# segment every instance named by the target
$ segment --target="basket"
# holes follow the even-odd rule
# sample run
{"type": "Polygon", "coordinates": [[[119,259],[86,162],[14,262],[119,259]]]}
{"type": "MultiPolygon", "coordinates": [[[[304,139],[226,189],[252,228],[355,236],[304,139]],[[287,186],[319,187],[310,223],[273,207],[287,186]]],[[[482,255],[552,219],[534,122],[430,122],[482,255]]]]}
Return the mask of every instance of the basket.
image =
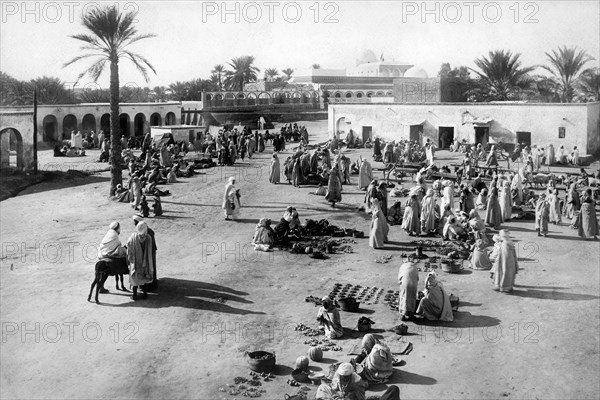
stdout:
{"type": "Polygon", "coordinates": [[[441,261],[441,270],[447,273],[458,273],[463,269],[461,264],[456,263],[455,261],[449,260],[445,260],[441,261]]]}
{"type": "Polygon", "coordinates": [[[340,298],[338,301],[340,307],[343,311],[352,312],[357,312],[359,309],[360,302],[357,302],[355,298],[353,297],[346,297],[344,298],[340,298]]]}
{"type": "Polygon", "coordinates": [[[306,383],[310,382],[309,375],[313,374],[303,369],[296,369],[291,372],[291,374],[292,378],[297,382],[302,383],[306,383]]]}
{"type": "Polygon", "coordinates": [[[275,368],[276,362],[276,357],[274,352],[272,353],[264,351],[256,351],[252,352],[245,352],[250,369],[256,372],[271,372],[275,368]]]}

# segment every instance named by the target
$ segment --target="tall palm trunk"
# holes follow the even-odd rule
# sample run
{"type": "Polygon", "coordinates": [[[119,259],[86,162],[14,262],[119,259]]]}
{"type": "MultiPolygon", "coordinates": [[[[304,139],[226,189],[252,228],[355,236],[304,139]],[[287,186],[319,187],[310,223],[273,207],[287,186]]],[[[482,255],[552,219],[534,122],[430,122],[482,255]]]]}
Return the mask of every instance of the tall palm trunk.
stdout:
{"type": "Polygon", "coordinates": [[[110,115],[111,137],[111,153],[110,162],[111,176],[110,195],[113,196],[117,185],[122,184],[122,169],[121,152],[122,150],[120,132],[119,109],[119,81],[118,58],[114,57],[111,61],[110,68],[110,115]]]}

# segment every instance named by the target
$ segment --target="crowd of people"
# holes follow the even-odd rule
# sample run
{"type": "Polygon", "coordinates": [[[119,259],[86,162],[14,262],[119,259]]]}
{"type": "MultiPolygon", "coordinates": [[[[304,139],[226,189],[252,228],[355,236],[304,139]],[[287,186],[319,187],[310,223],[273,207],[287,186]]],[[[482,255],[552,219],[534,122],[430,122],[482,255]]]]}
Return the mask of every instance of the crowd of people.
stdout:
{"type": "MultiPolygon", "coordinates": [[[[542,164],[553,163],[552,153],[536,147],[515,150],[511,160],[524,163],[515,170],[480,172],[476,169],[484,159],[487,167],[498,165],[499,151],[492,145],[488,153],[482,147],[453,144],[451,150],[465,152],[463,163],[456,170],[456,178],[435,176],[435,146],[428,139],[422,147],[415,141],[402,140],[385,143],[377,137],[373,142],[373,159],[387,166],[419,162],[422,166],[404,196],[406,200],[389,202],[391,184],[388,177],[378,180],[369,160],[359,157],[353,162],[343,150],[344,143],[336,137],[326,143],[309,147],[307,129],[289,123],[276,135],[249,130],[223,129],[213,138],[209,132],[203,134],[195,150],[218,157],[218,165],[231,165],[238,159],[251,158],[255,152],[265,152],[268,141],[272,141],[273,150],[269,168],[269,182],[275,185],[285,182],[298,188],[308,184],[317,186],[316,192],[334,207],[342,201],[343,185],[352,185],[351,176],[357,175],[356,188],[365,191],[362,210],[370,216],[369,246],[374,249],[384,249],[389,241],[390,225],[398,225],[409,236],[436,236],[445,241],[462,243],[471,255],[468,260],[472,269],[489,271],[493,291],[512,292],[519,267],[515,244],[505,223],[528,213],[533,214],[534,228],[539,236],[547,236],[549,223],[560,224],[565,218],[583,239],[596,239],[599,233],[595,207],[596,193],[588,186],[592,180],[600,178],[600,171],[594,177],[582,169],[580,175],[571,175],[565,182],[550,174],[543,193],[535,194],[532,177],[542,164]],[[281,165],[280,158],[296,134],[298,143],[281,165]],[[565,184],[568,188],[564,199],[560,194],[559,184],[565,184]]],[[[191,147],[168,140],[158,145],[147,135],[141,146],[142,154],[137,157],[126,147],[122,155],[131,175],[126,189],[119,189],[114,199],[128,202],[141,214],[134,216],[135,230],[124,247],[119,241],[120,225],[114,221],[102,242],[99,258],[112,260],[118,270],[129,274],[135,300],[140,289],[143,297],[156,285],[156,241],[143,218],[147,216],[144,194],[151,194],[158,198],[166,193],[157,188],[158,184],[176,182],[178,177],[194,174],[194,166],[182,157],[191,147]]],[[[317,391],[316,399],[363,398],[368,385],[387,382],[396,362],[387,344],[371,335],[364,335],[360,356],[338,366],[331,382],[322,384],[317,391]]],[[[423,289],[419,291],[419,270],[415,262],[405,262],[398,269],[399,294],[398,307],[402,321],[420,318],[435,321],[453,321],[450,295],[434,271],[428,272],[423,289]]],[[[261,218],[255,228],[252,243],[257,250],[268,251],[277,243],[299,237],[303,229],[297,209],[290,205],[275,226],[269,218],[261,218]]],[[[330,298],[325,296],[317,313],[319,327],[327,339],[342,339],[344,331],[339,311],[330,298]]],[[[222,204],[225,220],[239,220],[241,211],[241,194],[233,176],[226,183],[222,204]]],[[[395,386],[390,386],[381,399],[399,399],[399,393],[395,386]]],[[[441,171],[451,176],[446,166],[441,171]]]]}

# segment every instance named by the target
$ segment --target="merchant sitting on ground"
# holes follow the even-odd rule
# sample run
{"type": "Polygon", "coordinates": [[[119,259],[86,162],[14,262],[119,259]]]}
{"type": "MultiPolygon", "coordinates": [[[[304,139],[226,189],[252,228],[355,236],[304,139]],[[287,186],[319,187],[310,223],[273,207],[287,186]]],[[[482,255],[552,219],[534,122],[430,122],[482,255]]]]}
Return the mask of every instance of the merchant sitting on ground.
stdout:
{"type": "Polygon", "coordinates": [[[328,296],[322,298],[322,305],[319,309],[317,315],[317,320],[319,323],[319,329],[324,330],[326,338],[332,339],[341,338],[343,335],[343,328],[341,322],[339,311],[328,296]]]}
{"type": "Polygon", "coordinates": [[[363,369],[360,375],[365,380],[370,383],[378,384],[387,382],[393,371],[393,356],[388,346],[381,342],[373,334],[366,334],[363,338],[362,342],[363,352],[350,362],[358,365],[362,363],[363,369]]]}
{"type": "Polygon", "coordinates": [[[355,373],[351,363],[342,363],[336,371],[330,384],[322,383],[317,390],[315,398],[317,400],[335,400],[339,399],[350,400],[364,400],[367,386],[367,382],[363,381],[359,375],[355,373]]]}
{"type": "Polygon", "coordinates": [[[416,314],[424,317],[429,320],[453,321],[453,315],[449,296],[442,286],[441,282],[438,281],[435,272],[430,272],[427,276],[424,292],[417,309],[416,314]]]}
{"type": "Polygon", "coordinates": [[[270,225],[272,220],[266,218],[262,218],[259,222],[256,227],[254,236],[252,242],[254,245],[255,249],[259,250],[266,251],[275,244],[275,234],[273,230],[270,225]]]}
{"type": "Polygon", "coordinates": [[[297,210],[292,207],[288,207],[282,217],[279,223],[275,226],[274,231],[276,240],[279,241],[286,239],[289,236],[293,236],[295,233],[301,226],[297,210]]]}

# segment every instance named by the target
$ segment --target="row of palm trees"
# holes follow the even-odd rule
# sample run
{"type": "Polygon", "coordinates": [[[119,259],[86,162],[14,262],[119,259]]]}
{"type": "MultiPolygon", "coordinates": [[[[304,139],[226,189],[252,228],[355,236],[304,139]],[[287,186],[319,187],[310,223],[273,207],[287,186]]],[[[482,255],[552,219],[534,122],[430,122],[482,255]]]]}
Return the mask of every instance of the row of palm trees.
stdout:
{"type": "MultiPolygon", "coordinates": [[[[210,79],[194,79],[187,81],[178,81],[166,86],[144,87],[128,84],[121,87],[119,91],[119,102],[160,102],[173,100],[178,101],[200,101],[203,92],[230,90],[237,91],[242,90],[245,84],[257,81],[259,69],[254,66],[254,56],[243,56],[232,59],[230,65],[232,70],[226,70],[222,64],[215,65],[210,79]]],[[[65,104],[110,102],[110,89],[102,89],[94,85],[88,85],[84,87],[70,88],[58,78],[44,76],[28,82],[15,79],[4,73],[0,72],[0,84],[3,89],[0,95],[0,105],[10,105],[14,106],[32,104],[34,87],[38,89],[38,102],[42,104],[65,104]]],[[[294,70],[290,68],[285,69],[280,72],[274,68],[267,68],[264,73],[265,81],[285,86],[292,76],[294,70]]]]}
{"type": "Polygon", "coordinates": [[[566,103],[596,101],[600,101],[600,68],[586,68],[587,64],[595,59],[585,51],[576,47],[569,47],[563,46],[546,53],[547,65],[523,66],[519,53],[514,54],[509,50],[490,51],[488,55],[474,60],[474,64],[478,69],[463,67],[451,69],[448,63],[442,64],[438,77],[451,78],[463,84],[458,101],[474,101],[478,102],[493,101],[528,100],[548,102],[561,102],[566,103]],[[539,68],[548,72],[551,76],[546,76],[533,73],[539,68]],[[475,73],[475,78],[471,78],[470,72],[475,73]]]}

